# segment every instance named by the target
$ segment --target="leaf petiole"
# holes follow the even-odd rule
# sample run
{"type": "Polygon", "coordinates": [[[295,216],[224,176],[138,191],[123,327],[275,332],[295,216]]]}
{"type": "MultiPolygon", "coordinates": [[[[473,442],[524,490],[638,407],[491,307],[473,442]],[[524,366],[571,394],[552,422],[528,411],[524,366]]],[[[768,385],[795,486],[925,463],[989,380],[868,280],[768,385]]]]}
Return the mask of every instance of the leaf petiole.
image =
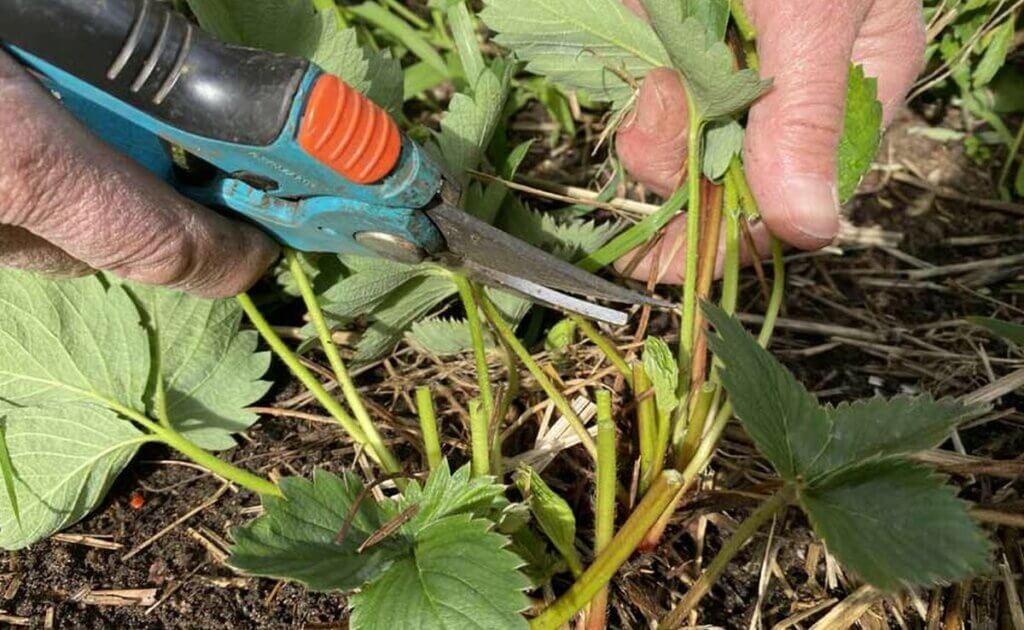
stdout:
{"type": "Polygon", "coordinates": [[[639,490],[641,495],[646,492],[654,478],[654,472],[657,467],[656,461],[664,457],[663,451],[660,455],[657,451],[658,435],[658,421],[654,393],[651,389],[651,383],[642,364],[636,362],[633,367],[633,380],[636,400],[640,469],[639,490]]]}
{"type": "MultiPolygon", "coordinates": [[[[267,343],[309,391],[343,428],[354,441],[364,446],[368,446],[367,438],[361,429],[347,412],[334,397],[330,395],[316,377],[300,362],[298,358],[276,333],[247,294],[243,293],[236,297],[251,322],[267,343]]],[[[368,453],[376,460],[378,454],[372,449],[368,449],[368,453]]]]}
{"type": "Polygon", "coordinates": [[[311,320],[318,334],[322,349],[327,357],[333,372],[341,387],[346,400],[366,438],[371,450],[375,453],[384,470],[389,473],[397,473],[402,469],[394,456],[387,447],[371,418],[333,340],[332,332],[325,319],[318,300],[308,277],[295,251],[288,249],[285,253],[285,258],[290,271],[297,284],[311,320]]]}
{"type": "Polygon", "coordinates": [[[761,346],[767,348],[770,343],[782,304],[786,280],[785,265],[781,242],[775,237],[771,235],[771,243],[773,262],[773,282],[769,302],[766,308],[764,321],[758,339],[761,346]]]}
{"type": "Polygon", "coordinates": [[[472,470],[474,476],[487,476],[490,472],[489,416],[486,412],[480,399],[474,397],[469,403],[472,470]]]}
{"type": "Polygon", "coordinates": [[[559,412],[564,416],[579,438],[583,445],[591,455],[596,458],[596,445],[583,422],[563,394],[558,390],[516,336],[514,332],[488,298],[479,291],[475,291],[475,296],[485,315],[497,334],[517,356],[551,400],[559,412]]]}
{"type": "Polygon", "coordinates": [[[679,187],[668,200],[653,213],[647,216],[618,235],[606,244],[577,263],[578,267],[587,271],[595,272],[617,260],[650,239],[676,216],[687,202],[688,190],[684,187],[679,187]]]}
{"type": "Polygon", "coordinates": [[[479,314],[479,308],[474,297],[474,288],[472,282],[462,274],[453,273],[451,277],[456,286],[465,310],[474,353],[477,382],[484,411],[487,417],[491,418],[494,414],[494,404],[484,337],[484,333],[479,314]]]}
{"type": "Polygon", "coordinates": [[[433,471],[442,465],[442,458],[437,420],[430,388],[426,386],[421,386],[416,389],[416,398],[417,410],[429,469],[433,471]]]}
{"type": "Polygon", "coordinates": [[[101,399],[107,407],[150,432],[152,438],[165,444],[181,453],[210,472],[259,494],[284,498],[283,494],[276,484],[222,460],[193,443],[171,427],[167,427],[136,410],[121,404],[111,399],[101,399]]]}
{"type": "Polygon", "coordinates": [[[633,373],[627,362],[610,339],[601,334],[595,326],[581,316],[573,314],[568,317],[587,338],[598,347],[613,366],[619,371],[631,388],[633,387],[633,373]]]}
{"type": "MultiPolygon", "coordinates": [[[[596,479],[594,553],[599,556],[610,544],[614,535],[617,481],[617,440],[615,423],[612,414],[611,391],[600,390],[595,393],[597,409],[598,432],[597,437],[598,454],[596,468],[596,479]]],[[[587,628],[597,630],[605,627],[608,592],[607,586],[602,588],[590,603],[587,622],[587,628]]]]}
{"type": "Polygon", "coordinates": [[[688,185],[687,242],[684,278],[684,292],[681,310],[681,319],[679,357],[680,377],[679,396],[682,400],[687,396],[691,379],[690,368],[694,350],[698,264],[700,232],[701,181],[702,171],[701,142],[705,123],[697,112],[697,107],[691,98],[689,103],[690,121],[688,140],[688,185]]]}
{"type": "Polygon", "coordinates": [[[20,528],[22,524],[15,486],[15,473],[7,445],[6,434],[5,418],[0,417],[0,476],[2,476],[6,492],[16,521],[20,528]]]}

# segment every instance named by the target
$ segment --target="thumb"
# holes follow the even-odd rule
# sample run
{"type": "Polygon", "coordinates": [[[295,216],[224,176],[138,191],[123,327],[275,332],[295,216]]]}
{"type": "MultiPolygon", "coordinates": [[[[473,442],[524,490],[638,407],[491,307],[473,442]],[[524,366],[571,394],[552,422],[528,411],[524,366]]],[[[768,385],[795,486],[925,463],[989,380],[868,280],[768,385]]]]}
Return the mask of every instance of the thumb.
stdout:
{"type": "Polygon", "coordinates": [[[751,187],[758,201],[765,221],[775,235],[794,246],[809,249],[821,247],[832,241],[839,231],[839,203],[837,189],[837,150],[843,124],[848,69],[857,32],[866,14],[868,2],[855,0],[748,0],[751,16],[758,31],[758,46],[762,75],[773,79],[773,87],[751,110],[745,149],[745,160],[751,187]]]}

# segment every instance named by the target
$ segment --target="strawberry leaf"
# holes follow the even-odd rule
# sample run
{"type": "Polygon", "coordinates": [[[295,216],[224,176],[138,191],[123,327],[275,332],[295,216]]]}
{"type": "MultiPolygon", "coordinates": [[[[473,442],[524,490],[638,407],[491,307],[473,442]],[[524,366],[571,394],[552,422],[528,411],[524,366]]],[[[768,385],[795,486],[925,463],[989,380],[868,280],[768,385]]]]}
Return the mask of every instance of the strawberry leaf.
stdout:
{"type": "Polygon", "coordinates": [[[451,99],[447,112],[441,120],[441,131],[436,138],[436,144],[430,147],[435,155],[458,181],[465,183],[468,176],[465,171],[478,167],[497,126],[508,95],[511,78],[511,65],[495,64],[495,67],[485,69],[478,77],[470,94],[457,93],[451,99]]]}
{"type": "Polygon", "coordinates": [[[699,17],[686,17],[681,0],[641,0],[651,20],[652,26],[665,47],[674,66],[682,74],[692,104],[701,120],[708,121],[725,118],[746,108],[768,89],[770,81],[761,80],[753,69],[735,70],[733,53],[724,42],[711,38],[708,27],[699,17]]]}
{"type": "Polygon", "coordinates": [[[659,338],[650,336],[646,338],[642,360],[645,371],[654,386],[657,409],[661,417],[667,419],[679,404],[676,392],[679,380],[678,362],[668,345],[659,338]]]}
{"type": "Polygon", "coordinates": [[[286,499],[263,496],[264,514],[248,525],[233,530],[234,544],[229,562],[235,568],[246,573],[298,581],[317,591],[346,590],[357,588],[388,567],[388,544],[359,554],[357,547],[386,521],[385,516],[372,499],[364,500],[353,510],[363,487],[356,474],[346,472],[340,477],[322,470],[315,470],[312,480],[290,477],[282,479],[279,485],[286,499]],[[338,537],[347,520],[351,522],[342,542],[338,543],[338,537]]]}
{"type": "Polygon", "coordinates": [[[575,546],[576,532],[576,519],[571,507],[566,501],[551,489],[535,470],[529,467],[523,467],[515,474],[515,481],[524,497],[540,528],[565,560],[573,574],[579,576],[582,572],[582,566],[575,546]]]}
{"type": "Polygon", "coordinates": [[[443,275],[426,275],[412,280],[393,292],[375,308],[371,316],[371,323],[358,342],[353,360],[357,363],[364,363],[376,360],[384,355],[392,349],[412,323],[426,316],[430,311],[455,294],[456,289],[451,279],[443,275]]]}
{"type": "Polygon", "coordinates": [[[529,580],[518,570],[523,561],[506,548],[507,539],[491,530],[491,522],[465,514],[458,514],[433,521],[419,530],[407,553],[396,559],[388,570],[351,598],[353,610],[351,623],[353,630],[393,630],[397,628],[435,628],[440,630],[505,629],[528,628],[522,613],[529,605],[523,591],[529,587],[529,580]]]}
{"type": "Polygon", "coordinates": [[[841,136],[838,151],[838,192],[840,201],[844,203],[852,197],[857,187],[870,168],[880,145],[882,134],[882,106],[877,97],[877,79],[866,77],[862,65],[852,65],[849,74],[843,132],[841,136]]]}
{"type": "Polygon", "coordinates": [[[11,511],[19,528],[21,527],[21,519],[15,486],[15,473],[7,444],[6,431],[6,419],[0,415],[0,474],[3,478],[4,486],[11,511]]]}
{"type": "MultiPolygon", "coordinates": [[[[256,351],[259,335],[254,331],[240,331],[242,312],[236,300],[205,300],[175,290],[126,282],[125,286],[138,305],[149,333],[154,364],[158,364],[166,393],[167,413],[175,429],[203,448],[214,450],[233,448],[236,444],[231,434],[245,431],[258,419],[258,415],[244,410],[267,392],[271,383],[260,380],[270,365],[270,353],[256,351]]],[[[156,417],[154,396],[156,374],[152,376],[146,405],[152,417],[156,417]]]]}
{"type": "MultiPolygon", "coordinates": [[[[462,354],[472,348],[471,332],[465,319],[455,319],[443,317],[438,317],[415,322],[406,336],[410,344],[419,350],[440,357],[462,354]]],[[[485,331],[484,341],[486,349],[491,349],[495,346],[493,338],[485,331]]]]}
{"type": "Polygon", "coordinates": [[[757,446],[784,479],[796,486],[800,503],[817,531],[840,561],[876,587],[893,591],[904,584],[929,585],[960,579],[985,567],[989,550],[983,534],[970,518],[964,503],[932,473],[900,457],[941,443],[959,420],[979,409],[951,401],[935,401],[928,397],[869,400],[833,408],[821,406],[777,361],[721,309],[706,304],[703,309],[718,333],[708,337],[709,345],[724,365],[720,374],[738,416],[757,446]]]}
{"type": "Polygon", "coordinates": [[[704,312],[715,327],[717,333],[708,335],[708,345],[724,365],[720,373],[737,415],[761,452],[785,480],[795,480],[817,458],[829,439],[832,421],[810,393],[734,319],[717,306],[704,304],[704,312]]]}
{"type": "Polygon", "coordinates": [[[438,519],[457,514],[470,514],[476,517],[494,519],[509,503],[504,496],[504,486],[498,483],[491,476],[471,477],[471,466],[463,466],[452,474],[446,461],[431,473],[427,481],[422,487],[414,482],[407,486],[396,508],[402,510],[414,505],[418,506],[417,515],[404,527],[408,531],[413,531],[438,519]]]}
{"type": "Polygon", "coordinates": [[[721,374],[738,416],[761,450],[785,480],[816,479],[856,462],[873,457],[908,454],[934,447],[946,439],[954,427],[966,417],[978,413],[981,407],[964,405],[952,400],[935,400],[928,396],[915,397],[877,398],[823,408],[788,371],[732,318],[716,306],[705,305],[704,310],[718,333],[709,337],[709,345],[724,365],[721,374]]]}
{"type": "Polygon", "coordinates": [[[568,90],[584,90],[592,99],[625,103],[633,94],[632,79],[643,76],[656,67],[668,65],[670,61],[666,51],[648,25],[628,10],[620,0],[486,0],[481,18],[497,35],[494,40],[527,62],[527,70],[546,77],[568,90]]]}
{"type": "Polygon", "coordinates": [[[115,401],[129,407],[140,409],[151,367],[148,341],[136,307],[123,288],[116,286],[106,289],[96,276],[58,282],[27,272],[1,270],[0,275],[0,373],[0,400],[19,406],[81,402],[115,401]]]}
{"type": "Polygon", "coordinates": [[[431,268],[423,265],[410,265],[379,258],[356,256],[343,256],[342,260],[349,271],[348,275],[322,293],[320,299],[324,311],[334,318],[344,320],[352,319],[369,313],[387,299],[391,293],[411,280],[431,273],[431,268]]]}
{"type": "Polygon", "coordinates": [[[745,134],[744,129],[737,121],[730,119],[710,123],[707,127],[704,134],[704,151],[702,155],[702,171],[704,176],[714,181],[721,181],[734,157],[742,153],[745,134]]]}
{"type": "Polygon", "coordinates": [[[683,9],[685,18],[696,17],[705,27],[706,36],[708,41],[724,41],[730,17],[729,0],[682,0],[683,9]]]}
{"type": "Polygon", "coordinates": [[[429,621],[431,628],[506,628],[526,627],[521,612],[525,609],[528,580],[518,570],[523,561],[506,549],[509,540],[492,529],[507,503],[503,487],[489,478],[471,478],[468,466],[451,474],[445,464],[433,472],[422,487],[410,481],[401,499],[376,502],[353,472],[338,476],[318,469],[311,480],[287,478],[279,484],[286,498],[264,497],[264,514],[249,524],[235,530],[230,565],[246,573],[300,581],[317,591],[362,589],[352,600],[352,627],[361,629],[421,627],[429,621]],[[380,540],[367,542],[375,533],[380,540]]]}
{"type": "Polygon", "coordinates": [[[843,469],[817,485],[799,491],[799,501],[816,531],[843,565],[853,570],[873,586],[892,592],[907,584],[927,586],[957,581],[986,569],[989,559],[990,547],[981,531],[970,518],[966,503],[956,498],[954,490],[929,470],[905,461],[890,458],[867,460],[843,469]]]}
{"type": "Polygon", "coordinates": [[[6,485],[0,497],[0,547],[10,550],[24,548],[71,525],[86,516],[103,499],[111,485],[147,438],[142,432],[110,411],[95,405],[64,402],[58,405],[30,407],[3,407],[4,435],[12,469],[14,495],[6,485]],[[18,500],[19,522],[14,509],[15,495],[18,500]]]}
{"type": "Polygon", "coordinates": [[[913,453],[936,447],[944,441],[956,426],[968,416],[979,412],[979,407],[968,407],[951,399],[935,400],[928,395],[917,397],[873,398],[826,409],[832,425],[829,441],[818,457],[803,472],[808,477],[825,474],[858,461],[875,457],[913,453]]]}

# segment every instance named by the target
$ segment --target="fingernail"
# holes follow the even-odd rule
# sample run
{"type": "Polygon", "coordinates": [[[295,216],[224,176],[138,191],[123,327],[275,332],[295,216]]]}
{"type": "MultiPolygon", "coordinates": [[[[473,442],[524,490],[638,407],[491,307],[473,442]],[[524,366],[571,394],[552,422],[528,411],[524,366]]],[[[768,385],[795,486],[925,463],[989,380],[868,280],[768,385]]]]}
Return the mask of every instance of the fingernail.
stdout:
{"type": "Polygon", "coordinates": [[[787,216],[794,229],[811,238],[824,241],[832,240],[838,232],[840,207],[836,185],[832,181],[816,176],[794,176],[784,181],[783,188],[788,201],[787,216]]]}

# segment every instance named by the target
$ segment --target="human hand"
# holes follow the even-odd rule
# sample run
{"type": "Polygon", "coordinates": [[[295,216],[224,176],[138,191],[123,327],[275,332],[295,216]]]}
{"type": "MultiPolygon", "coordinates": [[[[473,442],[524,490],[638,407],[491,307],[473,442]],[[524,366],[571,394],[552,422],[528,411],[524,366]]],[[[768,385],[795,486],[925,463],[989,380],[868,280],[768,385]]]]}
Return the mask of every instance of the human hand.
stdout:
{"type": "Polygon", "coordinates": [[[96,268],[139,282],[175,287],[208,297],[228,297],[244,291],[256,281],[277,256],[278,247],[257,228],[231,220],[179,196],[170,186],[95,137],[68,113],[11,58],[0,51],[0,265],[63,276],[82,275],[96,268]]]}
{"type": "MultiPolygon", "coordinates": [[[[883,105],[885,125],[891,121],[924,64],[925,30],[921,0],[745,0],[749,16],[758,32],[757,46],[762,76],[773,79],[773,86],[750,110],[743,158],[750,184],[765,223],[751,229],[760,254],[766,252],[768,231],[789,244],[804,249],[817,249],[830,243],[839,231],[836,152],[843,125],[848,68],[851,61],[863,65],[867,75],[878,79],[878,95],[883,105]]],[[[632,176],[658,194],[669,196],[678,186],[685,170],[688,123],[685,91],[676,72],[660,68],[650,73],[641,86],[635,111],[619,131],[617,143],[619,157],[632,176]]],[[[678,248],[675,261],[660,261],[663,282],[682,283],[686,245],[678,248]]],[[[685,237],[685,221],[676,220],[668,227],[667,243],[685,237]]],[[[638,279],[648,279],[655,253],[636,265],[633,272],[638,279]]],[[[632,11],[646,18],[639,0],[622,0],[632,11]]],[[[621,262],[628,265],[630,253],[621,262]]]]}

